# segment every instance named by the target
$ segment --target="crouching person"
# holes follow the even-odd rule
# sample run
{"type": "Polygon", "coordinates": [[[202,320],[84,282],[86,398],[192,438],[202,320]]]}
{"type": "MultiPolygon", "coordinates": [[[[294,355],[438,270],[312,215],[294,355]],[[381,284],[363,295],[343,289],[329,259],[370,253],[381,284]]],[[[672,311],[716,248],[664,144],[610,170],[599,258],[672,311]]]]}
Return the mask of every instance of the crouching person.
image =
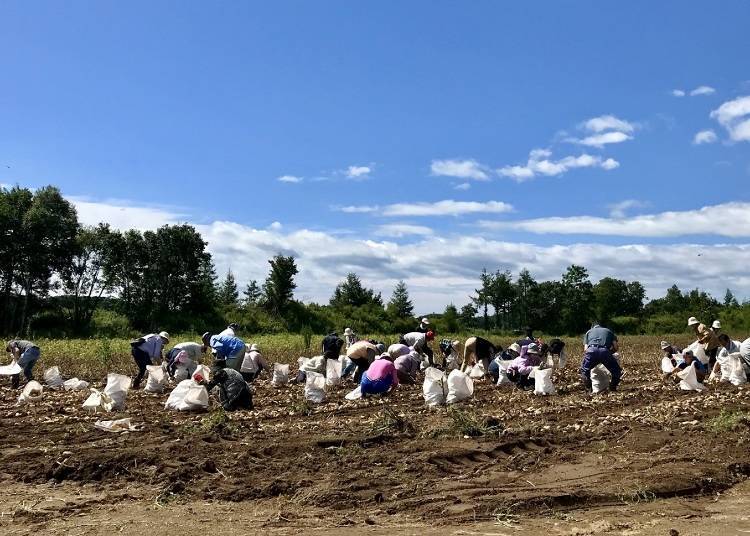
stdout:
{"type": "Polygon", "coordinates": [[[519,388],[524,390],[529,389],[534,387],[535,381],[529,377],[533,367],[541,365],[541,349],[537,343],[533,343],[522,347],[519,356],[512,361],[508,367],[507,372],[508,378],[519,388]]]}
{"type": "Polygon", "coordinates": [[[257,344],[252,344],[246,353],[240,369],[240,371],[243,377],[248,383],[252,383],[263,371],[269,368],[269,365],[262,355],[257,344]]]}
{"type": "Polygon", "coordinates": [[[216,361],[220,360],[225,362],[225,366],[239,372],[244,359],[246,346],[243,340],[235,336],[229,335],[214,335],[204,334],[204,344],[210,346],[215,355],[216,361]]]}
{"type": "Polygon", "coordinates": [[[497,383],[499,379],[501,364],[510,364],[511,361],[515,359],[520,355],[521,347],[516,343],[512,343],[507,349],[496,355],[490,363],[487,372],[488,376],[492,379],[493,383],[497,383]]]}
{"type": "Polygon", "coordinates": [[[418,353],[414,351],[407,354],[398,356],[394,361],[394,365],[396,369],[399,382],[400,383],[408,385],[412,385],[416,383],[416,377],[421,365],[421,359],[418,353]]]}
{"type": "MultiPolygon", "coordinates": [[[[12,357],[21,368],[27,382],[33,380],[33,368],[40,357],[40,349],[34,342],[23,340],[10,340],[6,346],[6,351],[10,353],[12,357]]],[[[12,386],[14,389],[19,387],[20,381],[20,374],[16,374],[11,377],[12,386]]]]}
{"type": "Polygon", "coordinates": [[[360,383],[363,375],[368,369],[380,352],[378,347],[368,341],[358,341],[351,346],[347,351],[347,356],[356,367],[354,378],[355,383],[360,383]]]}
{"type": "Polygon", "coordinates": [[[484,371],[488,371],[492,359],[500,352],[502,352],[503,348],[497,347],[489,341],[480,337],[471,337],[466,340],[464,347],[463,360],[461,370],[467,372],[475,365],[481,361],[484,371]]]}
{"type": "Polygon", "coordinates": [[[399,383],[397,371],[393,363],[385,357],[375,360],[363,374],[360,385],[362,395],[364,396],[388,393],[397,387],[399,383]]]}
{"type": "Polygon", "coordinates": [[[216,387],[219,387],[219,394],[222,407],[227,411],[233,411],[241,409],[253,409],[252,395],[248,385],[242,376],[241,373],[231,368],[227,368],[226,360],[219,358],[216,361],[212,370],[212,380],[208,383],[203,380],[199,383],[206,386],[209,392],[216,387]]]}
{"type": "Polygon", "coordinates": [[[592,392],[591,370],[595,367],[601,364],[611,373],[611,381],[609,385],[609,390],[615,391],[621,380],[622,376],[622,370],[619,361],[614,357],[613,353],[617,351],[617,337],[612,331],[595,323],[592,327],[586,334],[584,338],[584,356],[580,370],[582,382],[586,390],[592,392]]]}
{"type": "Polygon", "coordinates": [[[138,389],[142,380],[146,373],[146,367],[150,365],[154,364],[154,360],[161,360],[164,346],[169,342],[169,334],[163,331],[158,334],[151,334],[145,335],[131,342],[131,354],[138,368],[138,373],[133,382],[133,388],[138,389]]]}
{"type": "Polygon", "coordinates": [[[167,373],[178,382],[188,378],[193,374],[207,349],[206,345],[193,342],[184,342],[175,345],[166,355],[167,373]]]}
{"type": "Polygon", "coordinates": [[[671,378],[675,383],[679,383],[680,378],[675,375],[691,366],[695,369],[697,381],[702,384],[704,383],[708,370],[707,366],[703,364],[700,360],[695,357],[692,351],[687,350],[682,353],[682,359],[678,361],[674,369],[671,372],[663,374],[665,382],[671,378]]]}

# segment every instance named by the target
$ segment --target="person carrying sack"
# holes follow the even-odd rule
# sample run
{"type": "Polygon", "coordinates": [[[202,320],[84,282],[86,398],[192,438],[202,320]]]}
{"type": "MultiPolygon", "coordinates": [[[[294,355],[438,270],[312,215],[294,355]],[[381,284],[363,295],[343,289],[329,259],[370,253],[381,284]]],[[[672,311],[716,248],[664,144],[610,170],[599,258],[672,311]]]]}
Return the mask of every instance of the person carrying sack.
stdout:
{"type": "Polygon", "coordinates": [[[138,368],[138,373],[134,379],[133,384],[133,389],[138,389],[142,380],[146,373],[146,367],[153,364],[154,359],[162,360],[162,352],[164,347],[169,341],[169,334],[164,331],[157,334],[148,334],[131,341],[131,354],[138,368]]]}

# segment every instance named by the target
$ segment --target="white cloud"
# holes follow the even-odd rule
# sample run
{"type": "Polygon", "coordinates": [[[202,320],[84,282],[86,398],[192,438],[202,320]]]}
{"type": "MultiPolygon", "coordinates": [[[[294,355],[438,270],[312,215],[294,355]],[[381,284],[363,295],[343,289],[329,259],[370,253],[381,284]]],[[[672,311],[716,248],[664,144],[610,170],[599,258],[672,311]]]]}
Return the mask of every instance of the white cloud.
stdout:
{"type": "Polygon", "coordinates": [[[354,271],[371,287],[387,296],[400,279],[405,280],[417,308],[426,311],[442,311],[450,301],[461,307],[475,290],[481,268],[509,270],[516,275],[525,266],[537,280],[558,279],[571,262],[589,268],[592,281],[613,274],[622,279],[642,281],[650,296],[660,296],[676,281],[684,289],[701,287],[720,297],[728,286],[741,296],[750,295],[750,277],[746,271],[750,261],[750,245],[633,244],[620,246],[597,243],[542,246],[534,244],[491,240],[482,237],[461,235],[447,238],[428,234],[414,243],[402,244],[387,240],[343,239],[331,234],[304,230],[285,233],[256,229],[229,222],[215,222],[198,228],[208,242],[219,274],[231,267],[241,286],[251,279],[263,280],[267,274],[267,264],[258,261],[279,253],[294,255],[300,271],[297,280],[296,298],[306,301],[327,302],[336,286],[350,271],[354,271]],[[722,262],[708,262],[704,259],[722,259],[722,262]]]}
{"type": "Polygon", "coordinates": [[[482,202],[464,201],[444,200],[432,203],[427,202],[394,204],[384,207],[383,211],[383,215],[400,217],[409,216],[457,216],[465,214],[482,213],[505,213],[513,211],[512,205],[502,202],[494,201],[482,202]]]}
{"type": "Polygon", "coordinates": [[[372,168],[368,166],[349,166],[345,173],[347,178],[356,179],[364,179],[368,177],[372,170],[372,168]]]}
{"type": "Polygon", "coordinates": [[[716,142],[718,138],[714,131],[709,129],[701,131],[695,134],[693,144],[697,145],[704,144],[708,144],[716,142]]]}
{"type": "Polygon", "coordinates": [[[730,101],[725,102],[717,109],[711,112],[710,117],[717,120],[727,131],[732,141],[750,141],[750,100],[750,96],[742,96],[730,101]]]}
{"type": "Polygon", "coordinates": [[[699,96],[710,95],[715,93],[715,89],[709,86],[703,85],[696,88],[690,92],[690,96],[699,96]]]}
{"type": "Polygon", "coordinates": [[[471,184],[467,182],[463,183],[461,183],[454,186],[454,189],[459,190],[464,190],[462,191],[468,190],[471,188],[471,184]]]}
{"type": "Polygon", "coordinates": [[[687,94],[686,93],[684,90],[676,89],[673,90],[672,90],[671,94],[676,97],[683,97],[687,94]]]}
{"type": "Polygon", "coordinates": [[[732,202],[689,211],[673,211],[627,218],[620,217],[606,218],[587,216],[561,217],[551,217],[513,221],[480,221],[478,226],[488,229],[507,229],[524,231],[539,234],[573,234],[642,237],[669,237],[701,235],[720,236],[738,238],[750,237],[750,203],[742,202],[732,202]]]}
{"type": "Polygon", "coordinates": [[[290,175],[284,175],[277,178],[277,181],[284,183],[300,183],[303,181],[303,177],[301,177],[290,175]]]}
{"type": "Polygon", "coordinates": [[[543,149],[535,149],[530,152],[529,158],[525,166],[507,166],[497,170],[500,175],[511,178],[519,182],[530,179],[539,174],[549,176],[555,176],[560,175],[571,169],[590,167],[598,167],[608,171],[614,169],[620,165],[616,160],[609,158],[604,160],[599,156],[592,156],[585,153],[577,157],[569,156],[556,161],[550,159],[551,151],[543,149]]]}
{"type": "Polygon", "coordinates": [[[283,226],[280,222],[276,221],[274,221],[269,225],[269,229],[279,231],[277,230],[281,230],[283,227],[283,226]]]}
{"type": "Polygon", "coordinates": [[[380,208],[376,205],[374,206],[350,206],[336,207],[332,207],[332,209],[340,212],[349,213],[370,213],[377,212],[380,208]]]}
{"type": "Polygon", "coordinates": [[[72,196],[65,196],[69,201],[73,203],[77,211],[79,220],[82,224],[94,226],[100,223],[108,223],[111,227],[122,230],[132,229],[145,230],[152,230],[168,224],[177,224],[186,220],[187,215],[172,207],[146,206],[138,206],[129,201],[120,200],[94,201],[87,198],[72,196]]]}
{"type": "Polygon", "coordinates": [[[632,133],[635,129],[635,125],[627,121],[618,118],[612,115],[602,115],[588,120],[583,123],[582,128],[592,132],[598,133],[610,130],[627,133],[632,133]]]}
{"type": "Polygon", "coordinates": [[[487,172],[486,167],[472,159],[458,160],[450,159],[444,160],[433,160],[431,163],[431,174],[435,176],[446,176],[464,179],[485,180],[489,179],[487,172]]]}
{"type": "Polygon", "coordinates": [[[397,223],[398,224],[385,224],[377,227],[374,233],[376,236],[389,237],[401,237],[414,235],[425,236],[433,234],[433,230],[429,227],[417,225],[397,223]]]}
{"type": "Polygon", "coordinates": [[[610,216],[613,218],[624,218],[628,210],[634,208],[640,208],[646,206],[646,204],[640,201],[632,199],[628,199],[620,202],[607,205],[610,210],[610,216]]]}
{"type": "Polygon", "coordinates": [[[621,143],[633,139],[633,137],[623,132],[615,131],[611,131],[600,134],[589,136],[582,139],[571,138],[572,142],[591,147],[601,148],[608,144],[621,143]]]}

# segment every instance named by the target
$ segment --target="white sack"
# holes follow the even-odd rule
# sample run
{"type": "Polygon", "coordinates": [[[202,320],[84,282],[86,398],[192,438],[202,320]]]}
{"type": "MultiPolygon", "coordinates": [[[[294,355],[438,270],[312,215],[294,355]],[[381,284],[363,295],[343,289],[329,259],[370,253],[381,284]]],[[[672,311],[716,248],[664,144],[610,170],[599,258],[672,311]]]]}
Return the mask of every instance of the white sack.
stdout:
{"type": "MultiPolygon", "coordinates": [[[[662,359],[661,364],[661,368],[663,373],[671,373],[674,369],[675,368],[670,358],[665,356],[662,359]]],[[[673,355],[673,357],[676,361],[677,359],[676,355],[673,355]]]]}
{"type": "Polygon", "coordinates": [[[133,431],[137,428],[131,424],[131,418],[121,418],[123,419],[111,420],[99,420],[94,423],[95,428],[105,431],[112,432],[118,432],[133,431]]]}
{"type": "Polygon", "coordinates": [[[354,400],[361,399],[362,397],[361,386],[357,386],[355,389],[348,393],[345,397],[346,400],[354,400]]]}
{"type": "Polygon", "coordinates": [[[0,375],[6,375],[10,376],[22,373],[22,369],[14,359],[9,365],[0,366],[0,375]]]}
{"type": "Polygon", "coordinates": [[[55,389],[63,387],[64,381],[57,366],[53,366],[44,372],[44,379],[48,387],[55,389]]]}
{"type": "Polygon", "coordinates": [[[87,399],[84,402],[82,407],[87,411],[95,413],[101,408],[102,402],[102,393],[96,389],[90,389],[91,393],[87,399]]]}
{"type": "Polygon", "coordinates": [[[282,386],[287,384],[289,380],[289,368],[290,368],[288,364],[283,364],[275,363],[274,365],[272,379],[271,384],[277,387],[282,386]]]}
{"type": "Polygon", "coordinates": [[[425,378],[423,384],[423,395],[428,406],[435,406],[445,404],[447,395],[447,379],[442,371],[433,367],[425,369],[425,378]]]}
{"type": "Polygon", "coordinates": [[[339,385],[341,383],[342,363],[340,359],[332,360],[334,359],[327,359],[326,368],[326,379],[325,383],[327,387],[331,387],[339,385]]]}
{"type": "Polygon", "coordinates": [[[107,382],[103,394],[107,396],[110,400],[103,399],[103,407],[108,411],[124,409],[126,396],[131,384],[131,379],[127,376],[119,374],[111,373],[107,375],[107,382]]]}
{"type": "Polygon", "coordinates": [[[195,370],[191,376],[191,378],[197,382],[201,381],[210,382],[210,368],[205,365],[198,365],[195,370]]]}
{"type": "Polygon", "coordinates": [[[209,402],[209,395],[205,386],[198,384],[194,379],[187,379],[182,381],[174,388],[165,404],[165,409],[172,409],[180,411],[187,411],[204,410],[208,408],[209,402]]]}
{"type": "Polygon", "coordinates": [[[509,364],[510,363],[500,359],[495,359],[498,364],[498,380],[495,386],[501,387],[514,385],[512,381],[508,378],[507,373],[507,369],[509,364]]]}
{"type": "Polygon", "coordinates": [[[324,375],[319,373],[311,371],[306,373],[306,382],[304,392],[305,399],[315,404],[322,403],[325,399],[325,390],[326,380],[324,375]]]}
{"type": "Polygon", "coordinates": [[[707,389],[707,387],[698,382],[695,367],[692,365],[676,373],[677,377],[681,379],[679,386],[681,390],[690,391],[690,390],[703,391],[707,389]]]}
{"type": "Polygon", "coordinates": [[[27,383],[24,388],[18,399],[17,404],[22,405],[34,402],[41,400],[43,391],[43,386],[39,382],[32,380],[27,383]]]}
{"type": "Polygon", "coordinates": [[[551,378],[554,369],[541,369],[538,367],[533,367],[529,377],[535,379],[535,385],[534,394],[539,395],[551,395],[557,393],[551,378]]]}
{"type": "Polygon", "coordinates": [[[693,354],[702,364],[707,365],[710,359],[705,352],[703,345],[697,341],[694,342],[683,351],[687,351],[689,350],[693,352],[693,354]]]}
{"type": "Polygon", "coordinates": [[[151,365],[146,367],[148,372],[147,384],[144,389],[145,392],[154,393],[162,393],[167,385],[167,376],[163,368],[159,365],[151,365]]]}
{"type": "Polygon", "coordinates": [[[484,367],[482,363],[476,363],[472,368],[469,373],[469,377],[473,379],[479,379],[485,376],[485,372],[484,367]]]}
{"type": "Polygon", "coordinates": [[[451,404],[456,403],[472,397],[474,388],[472,379],[466,374],[458,370],[453,370],[448,376],[447,382],[448,386],[448,394],[446,398],[446,403],[451,404]]]}
{"type": "Polygon", "coordinates": [[[608,369],[604,365],[600,364],[591,369],[590,376],[592,384],[592,392],[595,394],[605,391],[609,388],[611,381],[611,375],[608,369]]]}
{"type": "Polygon", "coordinates": [[[747,383],[748,379],[742,361],[740,353],[733,353],[729,355],[731,366],[731,371],[729,375],[728,381],[737,386],[747,383]]]}
{"type": "Polygon", "coordinates": [[[72,378],[65,381],[63,386],[66,391],[81,390],[86,390],[89,386],[89,382],[84,381],[77,378],[72,378]]]}

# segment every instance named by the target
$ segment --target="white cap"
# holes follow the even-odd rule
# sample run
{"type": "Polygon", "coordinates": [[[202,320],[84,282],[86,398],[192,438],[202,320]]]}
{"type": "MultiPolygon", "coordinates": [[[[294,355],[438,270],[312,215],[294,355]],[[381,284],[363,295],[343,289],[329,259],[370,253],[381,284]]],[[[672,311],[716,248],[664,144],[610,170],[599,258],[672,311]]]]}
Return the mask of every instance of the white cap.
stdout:
{"type": "Polygon", "coordinates": [[[250,351],[259,351],[257,344],[252,344],[250,347],[250,351]]]}
{"type": "Polygon", "coordinates": [[[694,317],[690,317],[688,320],[687,324],[688,326],[692,326],[701,323],[694,317]]]}
{"type": "Polygon", "coordinates": [[[346,329],[345,327],[344,334],[347,335],[351,335],[352,333],[352,332],[351,328],[347,327],[346,329]]]}
{"type": "Polygon", "coordinates": [[[527,349],[527,353],[532,354],[536,354],[538,355],[540,351],[539,345],[535,343],[532,343],[528,345],[527,349]]]}
{"type": "Polygon", "coordinates": [[[670,343],[666,341],[661,341],[660,346],[662,350],[664,350],[671,347],[670,343]]]}
{"type": "Polygon", "coordinates": [[[160,337],[168,342],[170,337],[169,338],[169,334],[165,331],[163,331],[159,333],[159,337],[160,337]]]}
{"type": "Polygon", "coordinates": [[[514,342],[507,348],[510,350],[512,350],[516,352],[516,353],[520,353],[521,349],[520,345],[519,344],[514,342]]]}
{"type": "Polygon", "coordinates": [[[421,323],[429,325],[429,320],[425,317],[421,319],[421,323]]]}
{"type": "Polygon", "coordinates": [[[717,329],[721,329],[721,324],[720,320],[714,320],[712,324],[712,328],[717,329]]]}

